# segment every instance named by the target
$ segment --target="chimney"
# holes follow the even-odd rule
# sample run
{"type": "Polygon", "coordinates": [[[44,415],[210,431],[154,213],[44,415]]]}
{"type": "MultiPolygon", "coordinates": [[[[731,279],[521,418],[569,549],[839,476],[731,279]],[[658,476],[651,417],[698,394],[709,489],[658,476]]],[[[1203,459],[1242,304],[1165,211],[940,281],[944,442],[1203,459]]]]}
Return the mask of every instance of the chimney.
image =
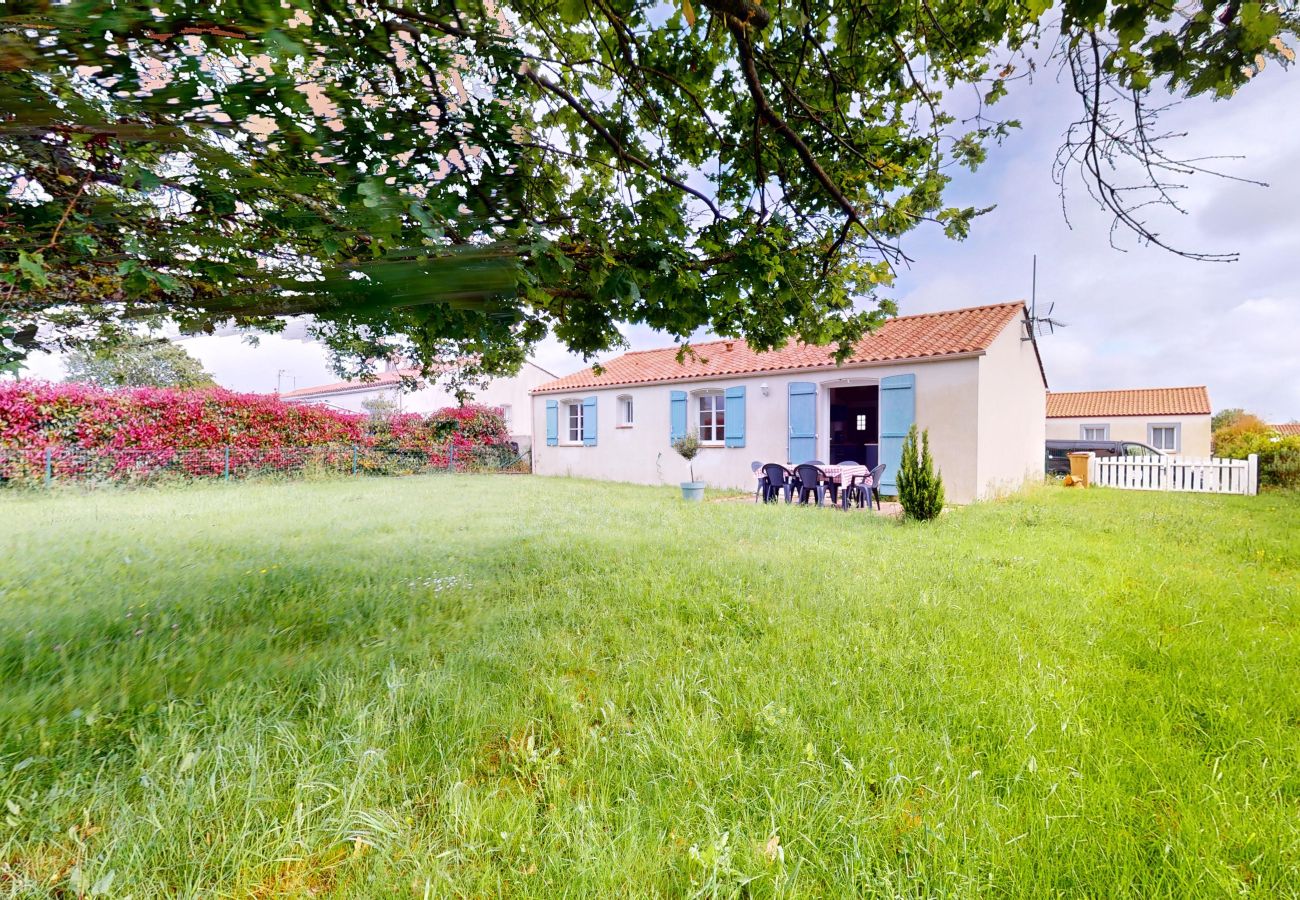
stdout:
{"type": "Polygon", "coordinates": [[[733,350],[734,342],[730,340],[725,341],[725,350],[729,352],[733,350]]]}

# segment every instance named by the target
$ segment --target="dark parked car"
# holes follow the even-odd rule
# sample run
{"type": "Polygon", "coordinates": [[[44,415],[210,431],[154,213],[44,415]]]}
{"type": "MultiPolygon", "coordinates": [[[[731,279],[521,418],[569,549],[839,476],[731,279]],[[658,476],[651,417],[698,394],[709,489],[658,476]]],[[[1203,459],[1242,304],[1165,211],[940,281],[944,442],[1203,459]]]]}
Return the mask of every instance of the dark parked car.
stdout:
{"type": "Polygon", "coordinates": [[[1045,466],[1048,476],[1064,477],[1069,474],[1070,468],[1068,454],[1074,452],[1091,452],[1100,457],[1127,456],[1161,456],[1161,452],[1142,443],[1126,441],[1047,440],[1045,466]]]}

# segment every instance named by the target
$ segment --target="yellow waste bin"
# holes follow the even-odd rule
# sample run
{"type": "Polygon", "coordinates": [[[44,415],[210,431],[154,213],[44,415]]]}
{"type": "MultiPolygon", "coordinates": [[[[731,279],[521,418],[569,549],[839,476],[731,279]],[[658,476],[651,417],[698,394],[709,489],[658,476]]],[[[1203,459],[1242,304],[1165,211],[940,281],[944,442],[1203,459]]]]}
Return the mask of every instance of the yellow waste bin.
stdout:
{"type": "Polygon", "coordinates": [[[1068,456],[1070,463],[1070,473],[1073,479],[1085,487],[1089,486],[1089,460],[1093,454],[1086,452],[1070,452],[1068,456]]]}

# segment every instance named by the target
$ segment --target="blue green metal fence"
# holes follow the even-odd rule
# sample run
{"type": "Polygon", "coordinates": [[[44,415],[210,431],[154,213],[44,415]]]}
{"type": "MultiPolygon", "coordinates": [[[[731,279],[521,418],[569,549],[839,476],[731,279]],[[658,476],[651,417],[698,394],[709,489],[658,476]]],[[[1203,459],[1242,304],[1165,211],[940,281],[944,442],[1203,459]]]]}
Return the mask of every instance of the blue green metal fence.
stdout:
{"type": "Polygon", "coordinates": [[[253,448],[236,446],[209,448],[86,448],[71,446],[53,446],[29,448],[0,448],[0,487],[50,487],[64,483],[150,483],[183,480],[225,481],[270,478],[393,476],[438,473],[517,473],[530,471],[530,456],[512,444],[465,449],[441,448],[430,450],[395,449],[352,444],[325,444],[297,447],[253,448]]]}

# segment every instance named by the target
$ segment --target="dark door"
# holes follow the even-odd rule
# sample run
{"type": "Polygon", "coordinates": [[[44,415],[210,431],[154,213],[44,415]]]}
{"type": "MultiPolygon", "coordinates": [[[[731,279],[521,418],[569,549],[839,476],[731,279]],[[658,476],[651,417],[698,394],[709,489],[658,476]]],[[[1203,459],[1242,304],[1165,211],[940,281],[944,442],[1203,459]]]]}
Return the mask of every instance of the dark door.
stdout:
{"type": "Polygon", "coordinates": [[[848,460],[874,467],[877,463],[879,454],[879,392],[877,386],[857,386],[831,389],[830,398],[830,414],[829,463],[833,464],[848,460]]]}

